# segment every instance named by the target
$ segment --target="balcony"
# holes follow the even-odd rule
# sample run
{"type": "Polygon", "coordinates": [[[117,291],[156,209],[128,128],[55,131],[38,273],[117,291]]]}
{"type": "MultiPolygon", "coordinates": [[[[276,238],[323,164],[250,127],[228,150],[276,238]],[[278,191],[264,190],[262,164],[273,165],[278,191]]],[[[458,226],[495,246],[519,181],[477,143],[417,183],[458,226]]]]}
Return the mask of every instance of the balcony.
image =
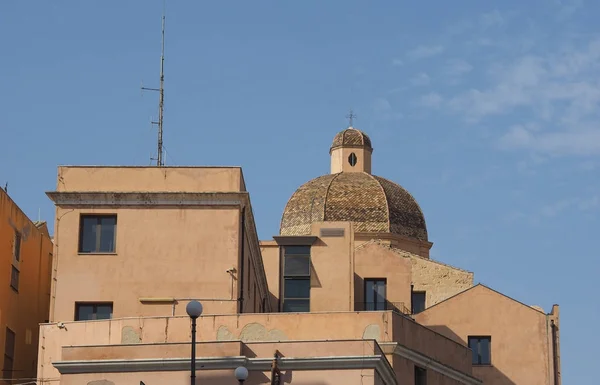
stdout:
{"type": "Polygon", "coordinates": [[[404,302],[396,302],[387,301],[383,302],[355,302],[354,307],[355,311],[393,311],[399,314],[407,315],[411,315],[411,310],[406,306],[404,302]]]}

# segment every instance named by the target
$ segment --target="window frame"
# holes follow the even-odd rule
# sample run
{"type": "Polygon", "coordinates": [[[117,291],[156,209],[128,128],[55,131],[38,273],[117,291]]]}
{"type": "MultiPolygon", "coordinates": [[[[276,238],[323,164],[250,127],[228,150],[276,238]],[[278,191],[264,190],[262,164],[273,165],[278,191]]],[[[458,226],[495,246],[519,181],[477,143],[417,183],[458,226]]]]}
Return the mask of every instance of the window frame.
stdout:
{"type": "Polygon", "coordinates": [[[16,334],[13,330],[6,326],[5,337],[4,360],[2,371],[3,372],[2,377],[4,378],[11,379],[13,378],[15,349],[16,349],[16,334]],[[12,336],[12,347],[11,352],[9,352],[9,336],[12,336]],[[10,361],[10,365],[6,364],[10,361]]]}
{"type": "Polygon", "coordinates": [[[116,254],[117,249],[116,244],[118,224],[118,219],[116,213],[89,214],[85,214],[81,213],[80,216],[79,230],[78,249],[77,248],[78,254],[82,254],[86,255],[91,254],[116,254]],[[97,221],[96,225],[97,227],[95,245],[94,251],[83,251],[84,233],[84,223],[86,218],[95,218],[97,221]],[[104,218],[114,218],[113,237],[113,246],[112,251],[101,251],[102,230],[102,226],[101,221],[104,218]]]}
{"type": "Polygon", "coordinates": [[[490,335],[470,335],[467,339],[467,344],[469,348],[472,352],[472,366],[488,366],[492,365],[491,348],[491,339],[492,339],[490,335]],[[482,356],[480,352],[481,348],[481,341],[487,340],[488,344],[488,352],[489,362],[482,362],[482,356]],[[476,341],[477,353],[473,349],[471,346],[471,342],[472,340],[476,341]]]}
{"type": "Polygon", "coordinates": [[[312,268],[311,259],[311,247],[306,245],[291,245],[282,247],[282,258],[283,262],[282,271],[282,286],[281,284],[282,299],[281,312],[290,312],[294,313],[301,312],[310,312],[310,300],[311,278],[311,272],[312,268]],[[287,297],[285,292],[286,282],[289,281],[299,281],[308,282],[308,290],[309,292],[308,297],[287,297]],[[286,261],[287,257],[295,258],[306,257],[308,266],[306,273],[286,273],[286,261]],[[307,309],[290,311],[291,310],[286,310],[286,304],[300,303],[303,302],[307,302],[307,309]]]}
{"type": "MultiPolygon", "coordinates": [[[[387,310],[387,278],[364,278],[364,311],[380,311],[387,310]],[[382,282],[384,287],[385,292],[384,295],[383,302],[372,301],[372,302],[368,300],[367,291],[367,286],[368,282],[378,283],[382,282]],[[374,304],[374,309],[367,309],[367,304],[372,304],[370,303],[374,304]],[[383,308],[378,308],[377,304],[382,303],[383,308]]],[[[375,300],[377,298],[376,293],[374,290],[372,294],[375,300]]]]}
{"type": "Polygon", "coordinates": [[[10,285],[13,290],[18,293],[19,291],[20,271],[14,264],[12,265],[11,266],[11,272],[10,285]]]}
{"type": "Polygon", "coordinates": [[[416,291],[411,289],[411,314],[417,314],[427,309],[427,304],[426,306],[427,300],[427,291],[423,290],[418,290],[416,291]],[[415,308],[414,304],[415,304],[414,298],[414,294],[423,295],[423,309],[419,311],[415,312],[415,308]]]}
{"type": "Polygon", "coordinates": [[[17,230],[15,230],[14,240],[13,255],[14,259],[18,262],[20,261],[21,257],[22,236],[21,232],[17,230]]]}
{"type": "Polygon", "coordinates": [[[75,302],[75,308],[74,321],[88,321],[105,320],[109,320],[113,318],[114,310],[114,303],[109,301],[105,301],[101,302],[75,302]],[[79,319],[79,309],[83,306],[92,306],[94,318],[90,319],[79,319]],[[97,319],[97,310],[98,306],[110,306],[110,318],[103,318],[97,319]]]}
{"type": "Polygon", "coordinates": [[[426,385],[427,383],[427,370],[424,368],[417,365],[414,365],[414,381],[415,385],[426,385]],[[421,380],[423,381],[418,381],[421,380]]]}

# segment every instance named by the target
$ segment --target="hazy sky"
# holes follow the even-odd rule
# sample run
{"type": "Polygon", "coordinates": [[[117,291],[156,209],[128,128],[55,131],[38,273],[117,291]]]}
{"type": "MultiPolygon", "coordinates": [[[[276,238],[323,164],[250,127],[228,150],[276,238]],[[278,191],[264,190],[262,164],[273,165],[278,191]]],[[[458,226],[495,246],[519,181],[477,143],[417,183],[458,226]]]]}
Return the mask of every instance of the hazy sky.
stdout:
{"type": "MultiPolygon", "coordinates": [[[[475,280],[548,312],[554,302],[561,305],[563,384],[589,383],[597,358],[600,307],[595,296],[600,292],[597,236],[599,228],[600,172],[600,2],[588,0],[474,1],[230,1],[178,1],[167,3],[165,138],[168,165],[242,165],[262,239],[276,234],[285,202],[299,185],[329,171],[329,146],[335,133],[347,126],[345,117],[351,107],[359,117],[354,125],[370,134],[374,144],[373,172],[403,185],[417,198],[426,216],[434,258],[475,272],[475,280]]],[[[157,116],[157,93],[140,93],[140,84],[158,86],[162,1],[4,1],[0,2],[0,182],[30,217],[53,221],[53,206],[44,193],[55,188],[57,165],[147,165],[155,154],[156,129],[149,122],[157,116]]]]}

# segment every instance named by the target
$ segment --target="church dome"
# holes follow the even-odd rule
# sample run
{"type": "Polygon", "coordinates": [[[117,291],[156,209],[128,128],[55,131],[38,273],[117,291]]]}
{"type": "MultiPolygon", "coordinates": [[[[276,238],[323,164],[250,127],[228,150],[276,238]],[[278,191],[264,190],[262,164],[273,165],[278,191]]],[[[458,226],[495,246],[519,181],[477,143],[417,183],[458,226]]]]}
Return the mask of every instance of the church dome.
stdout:
{"type": "Polygon", "coordinates": [[[350,127],[336,134],[333,140],[330,151],[340,147],[361,147],[366,148],[372,151],[371,140],[368,135],[359,130],[352,127],[350,127]]]}
{"type": "MultiPolygon", "coordinates": [[[[306,183],[296,190],[286,205],[281,222],[280,234],[289,236],[308,235],[311,230],[311,223],[323,221],[352,221],[356,232],[379,233],[391,233],[427,242],[427,230],[424,216],[418,204],[411,194],[399,185],[384,178],[372,175],[366,172],[340,172],[318,177],[306,183]]],[[[369,137],[355,129],[348,129],[336,135],[333,143],[334,147],[338,140],[342,142],[363,140],[355,145],[370,145],[369,137]]]]}

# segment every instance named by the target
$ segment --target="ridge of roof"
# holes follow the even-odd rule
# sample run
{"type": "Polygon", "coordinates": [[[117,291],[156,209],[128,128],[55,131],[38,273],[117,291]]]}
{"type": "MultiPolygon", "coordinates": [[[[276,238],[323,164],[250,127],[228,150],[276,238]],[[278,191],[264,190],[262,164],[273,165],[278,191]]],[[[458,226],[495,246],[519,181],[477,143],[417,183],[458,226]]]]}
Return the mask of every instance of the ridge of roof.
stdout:
{"type": "Polygon", "coordinates": [[[358,250],[369,245],[374,244],[391,251],[404,257],[408,257],[415,258],[434,263],[443,266],[447,267],[467,273],[473,274],[472,271],[467,270],[451,265],[429,258],[426,258],[409,252],[392,246],[384,242],[380,239],[373,239],[360,245],[355,247],[355,250],[358,250]]]}
{"type": "Polygon", "coordinates": [[[486,285],[481,283],[477,283],[471,287],[457,293],[425,309],[422,313],[426,312],[428,310],[446,302],[466,293],[478,287],[482,287],[488,290],[509,300],[517,303],[521,305],[534,311],[544,315],[549,315],[543,311],[538,309],[532,305],[528,305],[518,300],[490,287],[486,285]]]}

